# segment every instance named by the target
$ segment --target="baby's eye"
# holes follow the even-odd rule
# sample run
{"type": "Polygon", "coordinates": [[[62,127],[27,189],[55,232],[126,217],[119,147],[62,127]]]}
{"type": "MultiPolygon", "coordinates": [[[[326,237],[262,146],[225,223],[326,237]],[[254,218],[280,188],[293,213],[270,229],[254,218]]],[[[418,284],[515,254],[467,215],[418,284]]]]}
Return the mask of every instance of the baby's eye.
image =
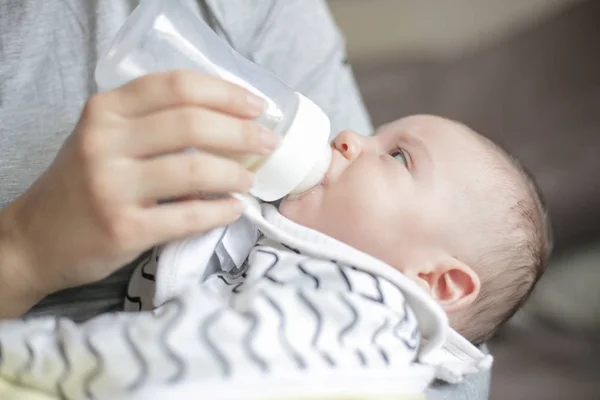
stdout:
{"type": "Polygon", "coordinates": [[[410,164],[410,156],[407,151],[401,148],[397,148],[390,153],[390,156],[401,162],[405,165],[406,168],[409,168],[410,164]]]}

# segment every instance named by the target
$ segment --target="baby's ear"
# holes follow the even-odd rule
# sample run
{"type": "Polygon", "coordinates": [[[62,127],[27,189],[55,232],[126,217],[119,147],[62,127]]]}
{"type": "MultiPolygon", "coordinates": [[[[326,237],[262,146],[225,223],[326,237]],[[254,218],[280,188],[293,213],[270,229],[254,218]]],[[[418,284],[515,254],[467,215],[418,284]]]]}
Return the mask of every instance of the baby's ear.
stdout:
{"type": "Polygon", "coordinates": [[[473,303],[477,297],[480,291],[481,283],[479,277],[471,267],[459,260],[453,257],[448,257],[417,273],[417,278],[419,282],[444,309],[448,314],[462,310],[473,303]]]}

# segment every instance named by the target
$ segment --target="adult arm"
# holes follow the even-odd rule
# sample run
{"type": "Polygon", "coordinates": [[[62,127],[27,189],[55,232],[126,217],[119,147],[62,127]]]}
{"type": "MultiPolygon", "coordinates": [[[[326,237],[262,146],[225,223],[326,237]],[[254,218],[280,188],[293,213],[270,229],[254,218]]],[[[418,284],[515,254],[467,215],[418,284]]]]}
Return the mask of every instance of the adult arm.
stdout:
{"type": "Polygon", "coordinates": [[[14,221],[11,216],[11,207],[0,211],[0,319],[7,318],[14,318],[21,315],[44,297],[43,291],[38,286],[30,272],[32,272],[28,264],[14,226],[14,221]]]}
{"type": "Polygon", "coordinates": [[[210,153],[267,154],[275,147],[275,135],[261,135],[262,129],[253,121],[265,107],[263,101],[239,87],[211,77],[186,70],[145,76],[112,91],[94,96],[87,102],[78,124],[46,171],[19,197],[0,213],[0,286],[2,303],[0,317],[13,317],[21,314],[38,300],[51,293],[103,279],[137,256],[144,250],[155,245],[231,223],[241,215],[242,207],[236,199],[191,200],[164,204],[160,200],[184,197],[202,191],[213,193],[244,192],[250,188],[253,180],[250,172],[237,162],[210,153]],[[190,146],[211,152],[180,152],[190,146]]]}

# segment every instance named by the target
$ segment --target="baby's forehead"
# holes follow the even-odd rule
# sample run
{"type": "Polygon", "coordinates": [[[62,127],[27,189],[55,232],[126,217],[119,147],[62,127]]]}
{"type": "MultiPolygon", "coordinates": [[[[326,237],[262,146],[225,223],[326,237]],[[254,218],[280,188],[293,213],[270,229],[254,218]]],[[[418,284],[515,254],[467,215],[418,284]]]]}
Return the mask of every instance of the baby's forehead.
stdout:
{"type": "Polygon", "coordinates": [[[504,153],[496,146],[482,138],[476,138],[477,145],[470,147],[465,147],[466,151],[458,157],[449,158],[445,165],[447,169],[441,178],[447,180],[446,188],[451,196],[467,206],[467,212],[482,215],[494,215],[499,216],[506,215],[512,202],[506,200],[524,191],[524,182],[521,176],[504,153]]]}
{"type": "Polygon", "coordinates": [[[470,128],[465,125],[453,120],[441,117],[428,115],[417,115],[399,119],[386,124],[382,126],[377,130],[376,134],[390,135],[395,136],[415,136],[422,140],[434,140],[453,139],[463,141],[471,141],[475,139],[478,134],[470,128]]]}
{"type": "Polygon", "coordinates": [[[446,161],[455,163],[461,161],[482,163],[487,158],[493,159],[496,155],[494,149],[476,132],[464,124],[445,118],[427,115],[418,115],[400,119],[387,124],[378,129],[376,135],[381,135],[381,140],[388,141],[416,140],[424,146],[431,157],[441,162],[446,161]]]}
{"type": "Polygon", "coordinates": [[[466,195],[481,199],[495,196],[511,187],[519,186],[520,177],[505,152],[491,141],[464,124],[446,118],[425,116],[410,118],[406,121],[398,121],[398,125],[389,127],[391,134],[398,135],[415,135],[425,144],[436,170],[440,172],[440,178],[449,181],[452,191],[459,191],[466,195]]]}

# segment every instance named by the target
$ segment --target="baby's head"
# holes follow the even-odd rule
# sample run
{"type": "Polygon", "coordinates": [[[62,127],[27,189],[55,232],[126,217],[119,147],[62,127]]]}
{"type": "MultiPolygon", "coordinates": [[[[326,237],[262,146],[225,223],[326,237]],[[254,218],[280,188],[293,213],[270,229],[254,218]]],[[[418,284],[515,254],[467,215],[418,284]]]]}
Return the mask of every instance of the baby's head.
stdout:
{"type": "Polygon", "coordinates": [[[453,327],[474,343],[485,341],[514,313],[527,297],[544,269],[550,252],[550,230],[545,208],[534,182],[513,158],[491,142],[459,123],[433,116],[415,116],[399,120],[380,128],[375,136],[367,137],[348,131],[341,133],[333,143],[334,150],[332,162],[323,185],[298,198],[284,200],[280,211],[291,220],[334,237],[397,268],[420,285],[440,303],[449,315],[453,327]]]}

